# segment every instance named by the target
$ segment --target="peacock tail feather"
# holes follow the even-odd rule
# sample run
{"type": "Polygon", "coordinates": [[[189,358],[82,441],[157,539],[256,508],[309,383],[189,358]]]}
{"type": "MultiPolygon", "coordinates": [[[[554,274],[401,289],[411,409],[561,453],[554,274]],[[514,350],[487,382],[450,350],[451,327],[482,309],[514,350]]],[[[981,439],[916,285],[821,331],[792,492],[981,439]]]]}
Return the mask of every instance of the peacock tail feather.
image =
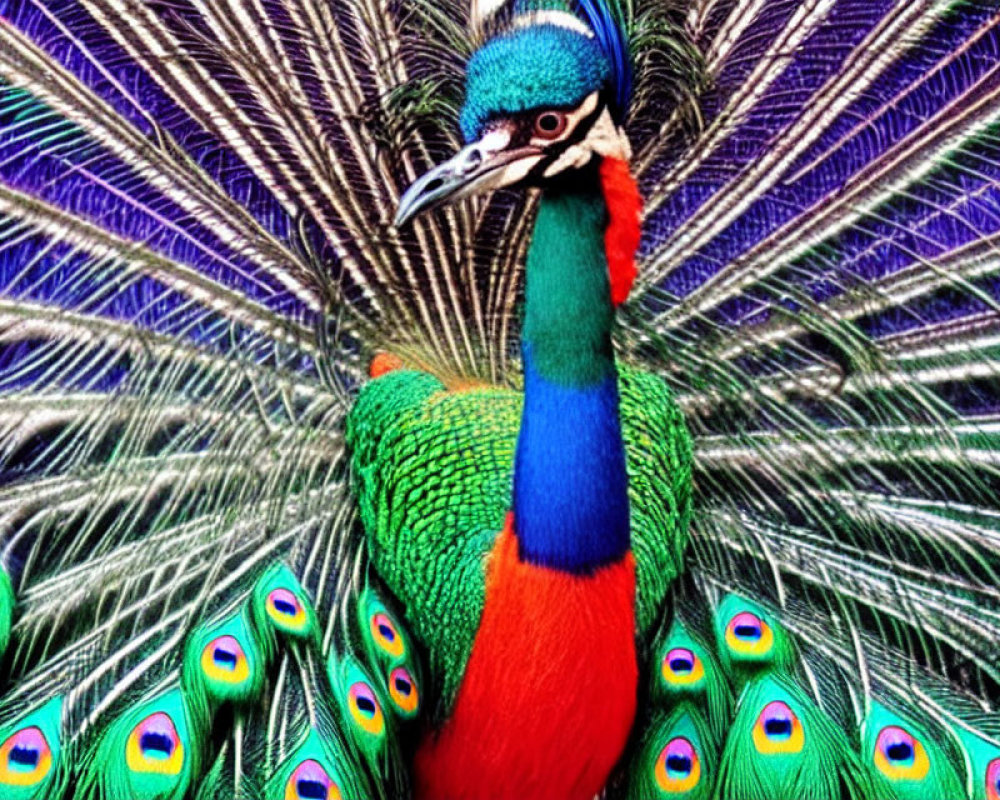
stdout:
{"type": "MultiPolygon", "coordinates": [[[[405,188],[459,146],[464,66],[478,46],[509,24],[510,4],[483,1],[474,27],[466,0],[0,0],[0,798],[185,798],[407,798],[416,743],[450,713],[483,611],[487,557],[511,507],[511,472],[522,408],[519,307],[537,198],[503,192],[466,198],[398,228],[393,221],[405,188]],[[371,357],[388,351],[393,369],[369,378],[371,357]]],[[[636,284],[613,329],[637,581],[635,614],[640,683],[635,727],[605,797],[983,800],[1000,799],[1000,258],[1000,11],[992,0],[578,0],[606,50],[624,25],[633,101],[625,123],[644,207],[636,284]]]]}

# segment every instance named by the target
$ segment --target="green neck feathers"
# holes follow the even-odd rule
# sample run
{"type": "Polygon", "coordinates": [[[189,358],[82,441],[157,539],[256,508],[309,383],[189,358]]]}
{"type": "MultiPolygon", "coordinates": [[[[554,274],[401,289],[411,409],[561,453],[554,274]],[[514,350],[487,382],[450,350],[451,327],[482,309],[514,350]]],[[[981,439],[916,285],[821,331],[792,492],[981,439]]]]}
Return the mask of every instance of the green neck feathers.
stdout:
{"type": "Polygon", "coordinates": [[[561,386],[593,386],[614,372],[614,364],[611,343],[611,329],[614,313],[611,303],[604,239],[607,211],[596,170],[586,173],[585,182],[578,179],[546,190],[540,206],[526,265],[526,303],[523,339],[529,348],[534,367],[542,377],[561,386]]]}

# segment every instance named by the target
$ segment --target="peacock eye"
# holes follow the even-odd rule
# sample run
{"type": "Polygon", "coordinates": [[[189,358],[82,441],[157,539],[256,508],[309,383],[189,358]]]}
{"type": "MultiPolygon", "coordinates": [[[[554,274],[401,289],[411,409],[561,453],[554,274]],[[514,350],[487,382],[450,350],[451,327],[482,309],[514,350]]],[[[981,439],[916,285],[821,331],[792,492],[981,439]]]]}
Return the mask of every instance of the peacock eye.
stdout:
{"type": "Polygon", "coordinates": [[[314,760],[310,759],[301,763],[294,771],[287,782],[284,796],[286,800],[339,800],[342,796],[339,788],[320,763],[314,760]]]}
{"type": "Polygon", "coordinates": [[[554,111],[545,111],[536,117],[534,125],[534,135],[539,138],[552,140],[560,136],[565,132],[568,122],[568,118],[566,114],[554,111]]]}
{"type": "Polygon", "coordinates": [[[10,736],[0,747],[0,785],[27,786],[38,786],[51,770],[53,758],[52,752],[44,735],[38,727],[31,727],[19,731],[10,736]]]}
{"type": "Polygon", "coordinates": [[[168,776],[176,776],[181,773],[185,756],[183,743],[172,719],[167,713],[158,712],[150,715],[133,728],[126,745],[126,762],[130,770],[136,773],[155,773],[168,776]]]}
{"type": "Polygon", "coordinates": [[[697,786],[700,780],[701,766],[700,759],[697,751],[689,740],[683,737],[677,737],[668,742],[658,757],[654,771],[656,780],[661,790],[667,794],[685,794],[697,786]]]}
{"type": "Polygon", "coordinates": [[[397,629],[393,620],[386,613],[375,613],[370,620],[370,631],[375,642],[387,655],[396,658],[403,656],[405,649],[405,644],[397,629]]]}
{"type": "Polygon", "coordinates": [[[764,755],[788,754],[801,752],[804,745],[804,732],[800,721],[790,707],[782,701],[772,701],[763,708],[753,729],[753,741],[758,752],[764,755]]]}
{"type": "Polygon", "coordinates": [[[986,796],[987,800],[1000,800],[1000,757],[991,761],[987,767],[986,774],[986,796]]]}
{"type": "Polygon", "coordinates": [[[385,722],[381,707],[371,687],[359,680],[351,686],[348,693],[348,705],[352,716],[357,724],[365,731],[374,736],[381,736],[385,729],[385,722]]]}
{"type": "Polygon", "coordinates": [[[923,780],[929,771],[930,763],[924,747],[918,739],[899,726],[886,726],[880,732],[876,742],[874,757],[875,764],[881,773],[892,780],[923,780]]]}
{"type": "Polygon", "coordinates": [[[250,677],[250,668],[245,650],[233,636],[225,635],[211,640],[203,649],[201,657],[201,667],[205,675],[214,680],[233,685],[247,681],[250,677]]]}
{"type": "Polygon", "coordinates": [[[704,668],[701,661],[691,650],[684,648],[674,648],[664,656],[661,666],[661,674],[664,681],[668,684],[675,687],[684,686],[694,686],[700,683],[704,677],[704,668]]]}
{"type": "Polygon", "coordinates": [[[391,699],[399,711],[406,716],[411,716],[416,713],[419,703],[419,694],[416,684],[408,670],[402,667],[398,667],[390,673],[388,682],[391,699]]]}

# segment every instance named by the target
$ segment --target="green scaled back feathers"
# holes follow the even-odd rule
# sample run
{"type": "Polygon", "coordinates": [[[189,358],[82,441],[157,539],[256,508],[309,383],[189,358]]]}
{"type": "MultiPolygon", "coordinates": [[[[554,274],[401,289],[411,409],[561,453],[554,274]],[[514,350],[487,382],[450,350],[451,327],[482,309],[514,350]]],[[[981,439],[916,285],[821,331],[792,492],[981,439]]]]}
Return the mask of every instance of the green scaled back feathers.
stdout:
{"type": "MultiPolygon", "coordinates": [[[[441,701],[435,716],[443,716],[456,691],[482,611],[485,559],[510,507],[510,478],[521,408],[521,394],[497,387],[475,387],[452,393],[428,374],[399,370],[366,385],[349,417],[347,435],[354,454],[354,477],[362,522],[371,533],[372,562],[403,604],[411,626],[430,651],[429,671],[441,701]]],[[[637,619],[639,639],[647,640],[673,578],[680,572],[690,512],[691,444],[679,410],[662,380],[626,367],[619,367],[619,389],[629,475],[633,550],[637,565],[637,619]]]]}

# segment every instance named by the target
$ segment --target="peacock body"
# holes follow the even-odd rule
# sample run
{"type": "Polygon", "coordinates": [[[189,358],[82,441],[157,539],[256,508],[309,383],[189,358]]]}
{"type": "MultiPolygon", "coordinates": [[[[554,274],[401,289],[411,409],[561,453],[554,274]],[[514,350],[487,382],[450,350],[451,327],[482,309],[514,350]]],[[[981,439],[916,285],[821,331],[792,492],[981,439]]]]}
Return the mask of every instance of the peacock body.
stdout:
{"type": "Polygon", "coordinates": [[[399,3],[382,0],[0,0],[0,799],[182,800],[348,798],[715,798],[719,800],[997,800],[1000,796],[1000,510],[997,499],[998,300],[1000,11],[993,0],[495,0],[399,3]]]}

